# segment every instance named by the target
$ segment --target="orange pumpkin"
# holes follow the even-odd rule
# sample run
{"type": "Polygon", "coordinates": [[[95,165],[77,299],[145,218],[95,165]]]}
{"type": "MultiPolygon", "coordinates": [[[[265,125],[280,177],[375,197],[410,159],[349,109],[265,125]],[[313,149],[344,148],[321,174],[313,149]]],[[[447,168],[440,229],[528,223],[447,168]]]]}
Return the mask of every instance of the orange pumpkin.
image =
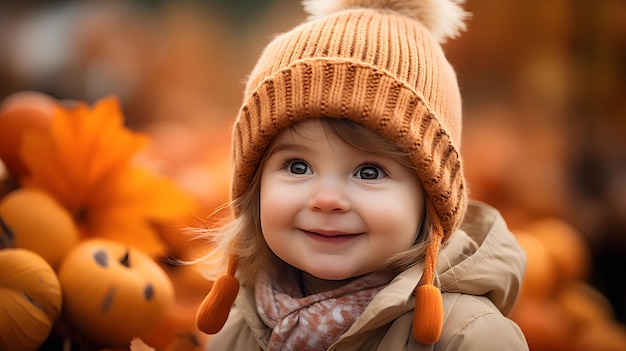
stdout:
{"type": "Polygon", "coordinates": [[[591,255],[587,244],[581,233],[571,224],[563,220],[552,217],[548,217],[530,222],[523,228],[528,232],[534,235],[538,240],[542,242],[554,264],[557,271],[558,283],[564,285],[573,281],[587,279],[591,268],[591,255]]]}
{"type": "Polygon", "coordinates": [[[0,350],[37,350],[50,334],[53,325],[61,312],[62,304],[62,293],[58,278],[52,267],[39,255],[29,250],[14,248],[0,249],[0,266],[2,270],[0,277],[0,350]]]}
{"type": "Polygon", "coordinates": [[[174,305],[168,311],[165,317],[153,331],[153,332],[144,339],[148,344],[158,349],[162,349],[175,344],[180,344],[184,345],[192,342],[198,345],[204,345],[208,339],[208,335],[202,332],[197,328],[195,318],[197,310],[204,298],[209,292],[212,286],[212,281],[207,280],[199,271],[197,265],[165,265],[164,268],[168,274],[174,286],[176,293],[176,297],[174,305]]]}
{"type": "Polygon", "coordinates": [[[569,284],[561,289],[556,299],[556,301],[568,315],[570,320],[580,329],[588,328],[590,325],[606,321],[611,321],[614,317],[613,309],[609,300],[599,291],[586,282],[581,281],[577,281],[569,284]]]}
{"type": "Polygon", "coordinates": [[[12,238],[14,246],[31,250],[39,254],[56,269],[61,260],[72,247],[79,242],[79,232],[74,220],[67,210],[63,207],[50,195],[42,190],[24,187],[12,191],[0,199],[0,217],[3,231],[12,238]]]}
{"type": "Polygon", "coordinates": [[[41,131],[45,131],[49,129],[54,111],[59,102],[51,96],[44,93],[33,91],[20,91],[6,97],[0,104],[0,157],[4,162],[10,174],[17,180],[28,173],[27,168],[21,160],[19,150],[24,133],[30,130],[41,131]]]}
{"type": "Polygon", "coordinates": [[[81,242],[70,251],[62,262],[58,270],[59,277],[64,294],[64,319],[71,328],[99,347],[126,347],[133,338],[146,336],[158,325],[174,302],[173,285],[164,270],[145,252],[108,239],[94,238],[81,242]]]}
{"type": "Polygon", "coordinates": [[[585,351],[589,350],[600,351],[624,351],[626,348],[626,325],[613,321],[601,321],[591,324],[585,329],[580,332],[575,339],[575,345],[569,350],[574,351],[585,351]]]}
{"type": "Polygon", "coordinates": [[[515,234],[517,241],[525,252],[527,257],[527,261],[525,274],[522,283],[520,298],[550,298],[556,291],[556,285],[555,283],[556,273],[554,265],[547,251],[541,242],[531,234],[523,231],[517,230],[515,234]]]}
{"type": "Polygon", "coordinates": [[[145,338],[146,343],[157,349],[164,349],[174,344],[186,344],[190,341],[201,349],[203,345],[207,342],[209,336],[198,329],[195,320],[195,316],[201,300],[196,301],[181,299],[177,299],[174,305],[169,309],[167,314],[163,321],[154,329],[152,333],[145,338]]]}
{"type": "Polygon", "coordinates": [[[535,351],[572,351],[572,340],[575,334],[567,315],[557,303],[549,299],[540,299],[530,298],[518,301],[514,309],[509,316],[513,320],[517,323],[523,332],[527,340],[530,350],[535,351]]]}
{"type": "Polygon", "coordinates": [[[15,181],[10,175],[2,159],[0,159],[0,198],[10,191],[16,188],[17,186],[16,182],[15,181]]]}

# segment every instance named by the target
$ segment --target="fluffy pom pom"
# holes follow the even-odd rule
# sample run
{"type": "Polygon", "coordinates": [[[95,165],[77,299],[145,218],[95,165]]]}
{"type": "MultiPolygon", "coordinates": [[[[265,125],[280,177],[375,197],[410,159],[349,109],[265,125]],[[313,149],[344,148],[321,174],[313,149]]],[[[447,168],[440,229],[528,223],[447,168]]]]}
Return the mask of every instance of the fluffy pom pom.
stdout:
{"type": "Polygon", "coordinates": [[[306,12],[310,14],[310,19],[315,19],[323,17],[342,10],[353,8],[370,8],[387,9],[395,11],[405,16],[415,19],[424,25],[431,33],[436,40],[442,43],[449,39],[457,37],[466,28],[465,21],[471,16],[461,6],[465,0],[303,0],[303,6],[306,12]]]}

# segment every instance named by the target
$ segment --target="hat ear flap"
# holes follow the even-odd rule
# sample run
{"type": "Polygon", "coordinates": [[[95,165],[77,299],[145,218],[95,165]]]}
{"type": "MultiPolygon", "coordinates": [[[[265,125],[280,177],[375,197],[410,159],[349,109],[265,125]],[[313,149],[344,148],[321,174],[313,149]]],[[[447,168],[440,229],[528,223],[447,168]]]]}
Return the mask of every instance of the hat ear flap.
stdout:
{"type": "Polygon", "coordinates": [[[415,289],[415,301],[414,320],[412,330],[414,338],[419,342],[423,344],[433,344],[440,338],[443,327],[444,312],[441,291],[434,284],[436,269],[436,265],[443,238],[443,228],[431,202],[427,200],[426,204],[428,212],[431,214],[430,218],[432,223],[431,227],[432,231],[430,239],[426,247],[424,271],[420,280],[415,289]]]}
{"type": "Polygon", "coordinates": [[[196,324],[199,330],[207,334],[215,334],[221,330],[225,324],[238,293],[240,284],[235,275],[237,268],[237,260],[231,256],[229,261],[227,273],[222,275],[217,278],[209,292],[201,304],[196,314],[196,324]]]}
{"type": "Polygon", "coordinates": [[[208,334],[215,334],[220,331],[226,322],[231,308],[237,296],[239,288],[239,281],[234,276],[227,274],[223,274],[215,281],[213,286],[201,304],[196,315],[196,324],[199,330],[208,334]]]}

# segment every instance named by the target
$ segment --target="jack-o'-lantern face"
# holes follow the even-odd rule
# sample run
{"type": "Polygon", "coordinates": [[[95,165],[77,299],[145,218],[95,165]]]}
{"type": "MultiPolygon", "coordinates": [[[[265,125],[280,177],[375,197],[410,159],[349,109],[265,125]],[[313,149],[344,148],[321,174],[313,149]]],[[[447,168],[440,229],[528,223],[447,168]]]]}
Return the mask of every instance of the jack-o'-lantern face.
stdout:
{"type": "Polygon", "coordinates": [[[146,336],[159,322],[174,302],[174,290],[170,279],[159,265],[143,251],[129,247],[118,242],[102,239],[91,239],[83,242],[70,251],[59,267],[59,277],[64,294],[64,306],[63,315],[69,325],[88,339],[104,347],[127,346],[132,338],[146,336]]]}

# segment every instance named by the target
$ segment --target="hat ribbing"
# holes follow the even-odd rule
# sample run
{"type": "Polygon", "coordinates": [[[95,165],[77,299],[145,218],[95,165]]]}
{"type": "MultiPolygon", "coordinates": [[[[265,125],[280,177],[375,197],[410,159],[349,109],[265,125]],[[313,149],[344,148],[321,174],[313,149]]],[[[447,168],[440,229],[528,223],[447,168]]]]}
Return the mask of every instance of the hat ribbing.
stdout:
{"type": "MultiPolygon", "coordinates": [[[[433,234],[427,247],[425,272],[416,289],[416,319],[414,323],[414,336],[422,343],[432,343],[438,339],[443,319],[440,295],[434,294],[434,270],[440,245],[447,241],[462,219],[466,206],[466,192],[459,151],[461,135],[461,99],[456,76],[437,41],[421,22],[392,10],[376,8],[350,8],[307,22],[275,38],[265,49],[252,72],[246,85],[244,102],[234,127],[233,140],[234,171],[231,197],[235,200],[247,192],[267,145],[281,130],[303,119],[323,117],[346,118],[363,125],[396,144],[408,154],[424,187],[433,234]]],[[[207,298],[198,312],[199,317],[208,307],[212,311],[222,302],[207,298]]],[[[363,3],[402,3],[402,1],[367,1],[363,3]]],[[[455,3],[450,0],[438,2],[455,3]]]]}

